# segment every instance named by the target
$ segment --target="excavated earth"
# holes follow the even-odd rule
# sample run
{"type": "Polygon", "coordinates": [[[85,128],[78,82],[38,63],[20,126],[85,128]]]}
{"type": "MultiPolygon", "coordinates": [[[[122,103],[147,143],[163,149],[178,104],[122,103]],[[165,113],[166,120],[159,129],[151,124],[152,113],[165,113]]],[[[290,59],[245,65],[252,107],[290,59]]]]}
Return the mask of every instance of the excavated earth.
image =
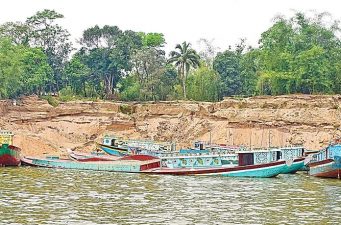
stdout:
{"type": "Polygon", "coordinates": [[[6,129],[15,132],[14,144],[22,149],[25,155],[65,155],[68,149],[76,148],[81,151],[90,151],[94,149],[96,142],[101,142],[102,137],[106,134],[135,139],[149,139],[159,141],[172,141],[177,143],[177,147],[190,147],[195,140],[213,141],[213,143],[233,145],[245,145],[253,148],[275,146],[302,145],[309,149],[318,149],[327,145],[334,138],[341,134],[339,130],[341,114],[341,95],[289,95],[275,97],[265,96],[246,98],[242,99],[228,98],[216,103],[186,101],[133,103],[104,101],[77,101],[61,103],[56,107],[49,105],[47,101],[34,96],[25,97],[15,102],[8,100],[0,101],[0,129],[6,129]]]}

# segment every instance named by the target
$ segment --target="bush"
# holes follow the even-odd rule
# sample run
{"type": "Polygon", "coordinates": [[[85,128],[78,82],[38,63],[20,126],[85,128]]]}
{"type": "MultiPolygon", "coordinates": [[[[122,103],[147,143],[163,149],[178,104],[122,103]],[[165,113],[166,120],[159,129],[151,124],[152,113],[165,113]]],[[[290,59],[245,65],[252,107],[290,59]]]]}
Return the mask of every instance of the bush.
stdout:
{"type": "Polygon", "coordinates": [[[125,113],[123,114],[127,114],[129,115],[133,113],[133,111],[134,111],[132,106],[124,104],[120,105],[120,112],[125,113]]]}
{"type": "Polygon", "coordinates": [[[41,96],[41,98],[47,100],[47,101],[51,106],[56,107],[59,105],[59,101],[54,97],[50,95],[46,95],[48,96],[41,96]]]}

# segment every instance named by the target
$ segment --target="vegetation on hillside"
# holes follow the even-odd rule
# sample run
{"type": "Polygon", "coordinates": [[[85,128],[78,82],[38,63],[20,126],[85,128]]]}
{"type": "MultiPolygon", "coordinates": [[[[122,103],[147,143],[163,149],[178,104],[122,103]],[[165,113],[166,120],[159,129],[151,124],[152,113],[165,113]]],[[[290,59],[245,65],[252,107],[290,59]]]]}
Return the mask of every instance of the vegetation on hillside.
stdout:
{"type": "Polygon", "coordinates": [[[187,42],[179,43],[168,56],[163,49],[166,41],[162,33],[147,33],[121,29],[112,25],[88,27],[79,39],[80,49],[74,49],[68,31],[59,25],[58,21],[63,19],[63,15],[53,10],[43,10],[30,17],[24,22],[8,22],[0,25],[0,98],[15,98],[21,95],[39,94],[37,95],[58,94],[61,99],[89,98],[114,99],[128,101],[149,101],[183,99],[191,99],[201,101],[217,101],[226,96],[276,95],[297,93],[316,94],[314,93],[341,94],[341,41],[338,35],[340,28],[338,23],[325,13],[309,17],[302,13],[297,13],[291,18],[277,17],[270,28],[262,33],[257,49],[247,46],[243,38],[238,45],[216,54],[214,46],[206,40],[202,40],[206,46],[206,50],[198,52],[187,42]]]}

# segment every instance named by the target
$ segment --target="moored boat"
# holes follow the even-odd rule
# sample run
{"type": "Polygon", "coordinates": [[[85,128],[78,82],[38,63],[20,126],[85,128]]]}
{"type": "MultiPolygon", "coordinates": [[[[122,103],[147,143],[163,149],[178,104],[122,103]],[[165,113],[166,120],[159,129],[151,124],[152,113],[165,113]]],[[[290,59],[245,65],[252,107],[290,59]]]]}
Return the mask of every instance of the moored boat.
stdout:
{"type": "Polygon", "coordinates": [[[313,162],[309,164],[308,163],[309,169],[309,174],[312,176],[328,178],[336,178],[340,179],[341,177],[341,144],[331,144],[326,148],[322,150],[318,153],[313,156],[313,162]]]}
{"type": "Polygon", "coordinates": [[[186,152],[201,152],[208,151],[208,154],[216,153],[220,154],[233,154],[240,153],[239,160],[243,160],[247,161],[251,164],[258,164],[274,162],[280,160],[284,160],[288,161],[285,172],[283,171],[284,174],[291,173],[295,173],[303,168],[307,161],[305,161],[305,149],[300,146],[295,146],[275,148],[267,148],[253,149],[249,149],[244,146],[240,146],[219,144],[214,144],[202,141],[195,141],[194,144],[195,149],[192,149],[186,152]]]}
{"type": "Polygon", "coordinates": [[[135,160],[131,158],[122,160],[110,161],[101,161],[81,162],[70,160],[41,158],[27,157],[22,157],[22,163],[25,165],[31,166],[51,168],[66,169],[89,170],[103,171],[122,172],[138,173],[144,170],[156,168],[160,167],[160,160],[156,158],[152,158],[148,155],[148,160],[135,160]]]}
{"type": "Polygon", "coordinates": [[[144,171],[142,172],[146,173],[159,174],[174,175],[201,175],[214,176],[237,177],[247,177],[264,178],[268,178],[275,177],[280,174],[285,170],[286,166],[286,161],[277,161],[274,162],[256,165],[252,165],[225,167],[220,167],[198,168],[157,168],[144,171]]]}
{"type": "Polygon", "coordinates": [[[102,144],[97,143],[97,147],[109,155],[116,156],[123,156],[130,155],[128,148],[125,148],[117,146],[113,146],[102,144]]]}
{"type": "Polygon", "coordinates": [[[12,145],[13,135],[13,133],[9,131],[1,130],[0,131],[0,166],[19,166],[21,161],[20,162],[21,154],[21,149],[12,145]]]}
{"type": "Polygon", "coordinates": [[[258,165],[258,164],[274,162],[280,160],[288,161],[282,174],[289,174],[295,173],[299,170],[302,169],[307,162],[305,160],[303,147],[283,147],[281,148],[263,149],[251,150],[247,150],[239,151],[239,160],[244,162],[247,164],[254,164],[258,165]]]}
{"type": "Polygon", "coordinates": [[[137,154],[137,151],[140,151],[139,154],[145,154],[147,151],[151,155],[159,155],[163,153],[171,152],[175,151],[176,147],[174,143],[168,142],[158,142],[147,140],[140,140],[124,139],[113,136],[106,135],[103,139],[103,144],[98,144],[98,148],[99,148],[108,154],[111,155],[121,156],[137,154]],[[141,150],[146,151],[146,152],[141,152],[141,150]]]}

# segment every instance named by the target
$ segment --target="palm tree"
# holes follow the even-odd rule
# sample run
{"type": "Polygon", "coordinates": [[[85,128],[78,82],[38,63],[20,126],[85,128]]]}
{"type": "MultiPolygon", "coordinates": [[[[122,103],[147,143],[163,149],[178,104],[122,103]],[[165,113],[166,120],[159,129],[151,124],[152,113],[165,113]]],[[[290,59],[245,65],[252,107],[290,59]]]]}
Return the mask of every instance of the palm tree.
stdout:
{"type": "Polygon", "coordinates": [[[180,78],[182,81],[183,91],[183,95],[186,100],[186,84],[187,76],[191,67],[195,68],[199,66],[200,64],[199,59],[200,61],[200,57],[195,50],[190,47],[190,43],[183,42],[181,45],[179,44],[176,45],[175,49],[179,51],[171,51],[170,54],[170,59],[167,61],[170,63],[175,63],[175,65],[178,69],[178,74],[180,78]]]}

